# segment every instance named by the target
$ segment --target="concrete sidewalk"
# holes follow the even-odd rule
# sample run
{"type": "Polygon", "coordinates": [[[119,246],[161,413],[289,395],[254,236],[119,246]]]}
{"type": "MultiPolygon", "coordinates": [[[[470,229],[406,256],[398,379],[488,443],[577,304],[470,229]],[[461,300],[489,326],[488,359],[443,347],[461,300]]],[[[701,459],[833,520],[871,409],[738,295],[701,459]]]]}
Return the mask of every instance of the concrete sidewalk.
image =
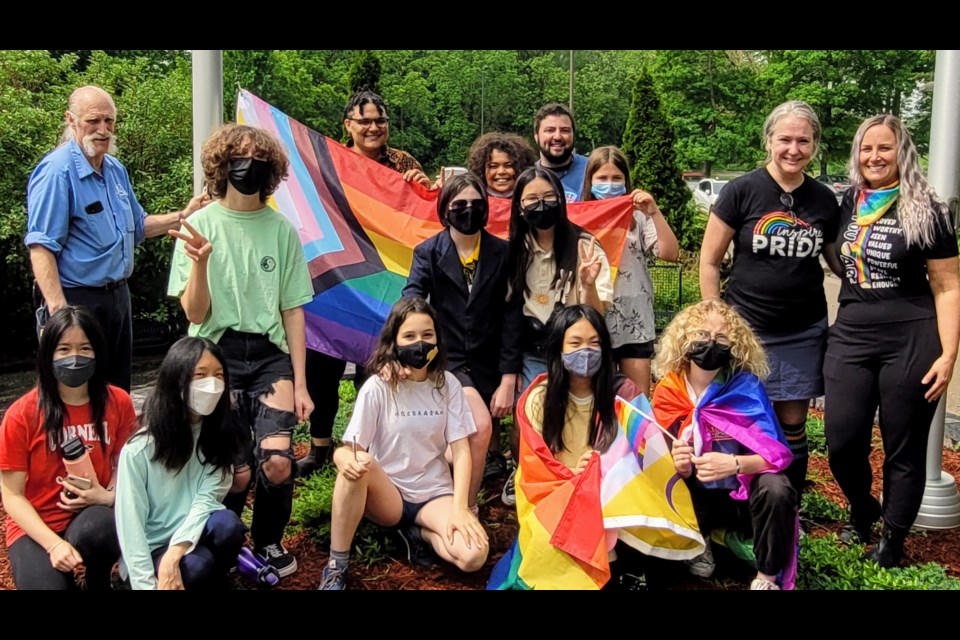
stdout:
{"type": "MultiPolygon", "coordinates": [[[[947,414],[944,438],[946,446],[953,446],[960,441],[960,375],[956,368],[953,377],[949,386],[946,401],[946,408],[947,414]]],[[[841,281],[825,267],[824,287],[827,301],[829,323],[833,323],[836,317],[839,306],[838,299],[841,281]]]]}

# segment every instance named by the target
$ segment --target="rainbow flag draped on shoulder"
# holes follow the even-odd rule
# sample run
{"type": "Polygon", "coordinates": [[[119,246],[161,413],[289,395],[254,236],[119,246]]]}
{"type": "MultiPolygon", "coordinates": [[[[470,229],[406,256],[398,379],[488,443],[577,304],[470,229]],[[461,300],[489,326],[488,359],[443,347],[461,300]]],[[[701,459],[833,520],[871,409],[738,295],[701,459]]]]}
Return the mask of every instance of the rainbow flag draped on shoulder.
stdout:
{"type": "MultiPolygon", "coordinates": [[[[693,441],[695,456],[713,450],[714,431],[728,436],[750,451],[761,456],[770,466],[764,473],[777,473],[786,469],[792,461],[793,456],[762,383],[754,374],[740,371],[725,381],[715,381],[709,386],[696,406],[691,401],[684,376],[677,371],[664,377],[658,384],[654,394],[654,415],[659,424],[676,431],[681,440],[693,441]]],[[[784,589],[792,589],[796,579],[799,524],[797,520],[794,530],[793,550],[788,566],[783,570],[780,581],[784,589]]],[[[729,494],[736,500],[747,500],[754,475],[739,474],[737,488],[729,494]]]]}
{"type": "MultiPolygon", "coordinates": [[[[678,424],[678,437],[693,442],[695,455],[713,450],[713,429],[722,432],[749,450],[761,456],[771,467],[763,473],[774,473],[782,471],[791,463],[793,456],[761,381],[752,373],[738,372],[724,382],[712,382],[696,407],[690,399],[682,373],[674,372],[664,377],[658,384],[654,397],[654,412],[658,423],[668,428],[678,424]],[[699,428],[693,429],[695,423],[699,428]]],[[[739,487],[730,494],[734,499],[743,500],[747,499],[752,475],[738,475],[739,487]]]]}
{"type": "MultiPolygon", "coordinates": [[[[676,473],[663,435],[629,403],[618,397],[617,412],[621,428],[614,442],[600,457],[594,457],[584,472],[575,474],[553,456],[541,435],[533,427],[524,407],[530,391],[546,378],[542,375],[524,392],[517,404],[516,420],[520,430],[520,459],[515,481],[519,532],[512,549],[495,565],[487,589],[600,589],[610,578],[608,553],[619,539],[645,553],[669,559],[685,559],[697,556],[705,548],[696,521],[689,491],[676,473]]],[[[638,398],[650,413],[645,397],[638,398]]]]}
{"type": "MultiPolygon", "coordinates": [[[[290,156],[289,177],[271,198],[270,205],[287,217],[298,230],[314,285],[315,299],[306,306],[307,347],[355,363],[364,363],[371,353],[390,308],[400,296],[410,269],[414,247],[443,229],[436,215],[436,201],[439,191],[404,182],[400,174],[369,159],[312,130],[243,89],[238,94],[237,122],[267,129],[279,138],[290,156]]],[[[594,234],[602,245],[615,272],[634,210],[628,196],[614,199],[567,205],[570,219],[594,234]]],[[[510,201],[491,197],[488,231],[506,239],[509,227],[510,201]]]]}

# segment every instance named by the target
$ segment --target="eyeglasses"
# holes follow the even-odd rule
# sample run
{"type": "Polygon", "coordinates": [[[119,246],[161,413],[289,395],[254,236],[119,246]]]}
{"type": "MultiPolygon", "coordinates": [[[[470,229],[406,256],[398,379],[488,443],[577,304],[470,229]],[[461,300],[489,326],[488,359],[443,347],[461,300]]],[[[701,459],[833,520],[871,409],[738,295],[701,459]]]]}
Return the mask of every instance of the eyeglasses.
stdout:
{"type": "Polygon", "coordinates": [[[708,342],[711,340],[715,340],[717,344],[725,346],[730,346],[730,339],[725,333],[718,333],[712,336],[708,331],[702,330],[695,330],[689,334],[693,342],[708,342]]]}
{"type": "Polygon", "coordinates": [[[389,118],[385,116],[381,116],[376,118],[355,118],[351,117],[347,119],[352,121],[365,128],[370,126],[372,124],[376,124],[377,127],[383,127],[388,124],[389,118]]]}
{"type": "Polygon", "coordinates": [[[785,193],[781,193],[779,198],[782,205],[787,209],[787,213],[792,217],[794,224],[798,219],[793,211],[794,199],[792,193],[783,192],[785,193]]]}
{"type": "Polygon", "coordinates": [[[555,194],[542,197],[530,196],[522,198],[521,203],[522,207],[527,208],[535,207],[541,202],[545,205],[553,206],[559,203],[559,196],[555,194]]]}
{"type": "Polygon", "coordinates": [[[468,206],[474,209],[482,208],[486,206],[486,201],[482,199],[474,199],[472,200],[458,200],[451,202],[448,208],[449,212],[463,212],[468,206]]]}

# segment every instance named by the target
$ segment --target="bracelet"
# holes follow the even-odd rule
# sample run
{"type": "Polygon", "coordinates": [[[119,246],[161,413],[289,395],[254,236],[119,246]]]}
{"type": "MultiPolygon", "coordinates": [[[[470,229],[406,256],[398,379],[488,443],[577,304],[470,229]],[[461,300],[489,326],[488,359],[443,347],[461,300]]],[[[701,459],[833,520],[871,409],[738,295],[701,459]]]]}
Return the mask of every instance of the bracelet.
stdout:
{"type": "Polygon", "coordinates": [[[741,475],[741,466],[738,457],[735,455],[733,455],[733,458],[736,465],[736,473],[737,475],[741,475]]]}
{"type": "Polygon", "coordinates": [[[55,548],[61,544],[65,542],[65,540],[61,539],[49,548],[46,552],[47,552],[49,556],[55,548]]]}

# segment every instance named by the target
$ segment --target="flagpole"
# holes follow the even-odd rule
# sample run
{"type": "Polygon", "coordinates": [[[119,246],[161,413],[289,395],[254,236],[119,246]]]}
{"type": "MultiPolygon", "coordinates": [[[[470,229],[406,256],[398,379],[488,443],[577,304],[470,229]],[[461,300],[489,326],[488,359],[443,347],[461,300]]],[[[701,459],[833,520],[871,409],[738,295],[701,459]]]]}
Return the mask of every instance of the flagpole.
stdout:
{"type": "Polygon", "coordinates": [[[204,176],[201,160],[201,150],[203,144],[213,131],[223,123],[223,83],[222,50],[192,50],[192,104],[193,126],[193,193],[198,195],[203,187],[204,176]]]}

